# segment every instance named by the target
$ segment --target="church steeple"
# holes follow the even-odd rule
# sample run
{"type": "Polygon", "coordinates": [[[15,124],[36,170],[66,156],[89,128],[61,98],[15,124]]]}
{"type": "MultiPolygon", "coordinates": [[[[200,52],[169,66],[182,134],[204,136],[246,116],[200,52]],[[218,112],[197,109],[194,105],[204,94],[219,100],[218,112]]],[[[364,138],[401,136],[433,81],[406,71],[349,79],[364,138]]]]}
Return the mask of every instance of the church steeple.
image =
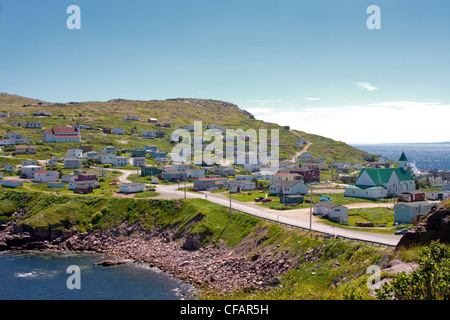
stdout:
{"type": "Polygon", "coordinates": [[[402,169],[407,170],[407,161],[408,161],[403,151],[399,160],[399,167],[402,169]]]}

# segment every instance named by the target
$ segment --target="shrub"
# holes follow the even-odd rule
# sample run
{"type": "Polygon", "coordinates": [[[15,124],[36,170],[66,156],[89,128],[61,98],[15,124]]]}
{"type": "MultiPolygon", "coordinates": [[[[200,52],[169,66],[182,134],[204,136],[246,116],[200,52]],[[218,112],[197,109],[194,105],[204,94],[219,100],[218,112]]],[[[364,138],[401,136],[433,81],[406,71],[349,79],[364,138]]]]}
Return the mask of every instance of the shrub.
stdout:
{"type": "Polygon", "coordinates": [[[395,275],[389,284],[385,283],[381,289],[376,290],[377,298],[384,300],[392,299],[405,300],[438,300],[442,299],[446,300],[450,299],[450,248],[444,244],[440,244],[439,241],[433,241],[429,247],[423,247],[420,252],[419,261],[420,268],[408,275],[404,272],[395,275]]]}

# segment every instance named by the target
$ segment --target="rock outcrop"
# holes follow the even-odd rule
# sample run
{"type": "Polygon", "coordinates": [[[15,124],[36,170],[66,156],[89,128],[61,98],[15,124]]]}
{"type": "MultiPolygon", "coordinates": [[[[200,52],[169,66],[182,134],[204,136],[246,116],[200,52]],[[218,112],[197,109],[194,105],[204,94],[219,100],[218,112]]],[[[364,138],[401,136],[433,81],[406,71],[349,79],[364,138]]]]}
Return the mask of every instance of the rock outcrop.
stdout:
{"type": "Polygon", "coordinates": [[[416,228],[404,234],[397,245],[397,248],[402,247],[407,247],[413,245],[420,245],[429,244],[431,241],[438,240],[442,243],[450,243],[450,208],[447,201],[447,204],[444,203],[437,207],[433,207],[426,217],[416,226],[416,228]]]}

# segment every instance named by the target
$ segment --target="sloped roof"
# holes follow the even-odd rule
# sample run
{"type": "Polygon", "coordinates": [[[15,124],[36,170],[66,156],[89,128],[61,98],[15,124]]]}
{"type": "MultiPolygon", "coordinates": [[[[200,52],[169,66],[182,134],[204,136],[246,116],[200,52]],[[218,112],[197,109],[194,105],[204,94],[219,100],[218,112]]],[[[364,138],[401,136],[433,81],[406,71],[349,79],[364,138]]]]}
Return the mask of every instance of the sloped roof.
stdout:
{"type": "Polygon", "coordinates": [[[407,159],[403,151],[402,154],[399,160],[400,161],[407,161],[407,159]]]}
{"type": "Polygon", "coordinates": [[[358,177],[358,178],[365,172],[367,172],[370,177],[375,184],[379,184],[386,183],[388,182],[393,172],[395,172],[396,175],[400,181],[405,181],[414,180],[413,176],[408,171],[401,168],[382,168],[378,169],[372,168],[363,168],[360,173],[358,177]]]}

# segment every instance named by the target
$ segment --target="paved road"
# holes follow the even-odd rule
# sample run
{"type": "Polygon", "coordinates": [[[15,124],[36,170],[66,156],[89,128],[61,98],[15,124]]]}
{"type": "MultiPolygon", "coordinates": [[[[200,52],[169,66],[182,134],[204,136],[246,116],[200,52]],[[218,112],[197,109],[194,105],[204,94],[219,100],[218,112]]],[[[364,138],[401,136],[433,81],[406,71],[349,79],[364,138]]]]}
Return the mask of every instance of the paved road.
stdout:
{"type": "MultiPolygon", "coordinates": [[[[366,232],[330,226],[323,223],[313,215],[310,214],[310,208],[304,208],[288,210],[277,210],[263,207],[251,202],[243,202],[231,199],[231,209],[236,210],[262,218],[283,223],[302,228],[334,235],[352,239],[379,243],[390,246],[395,246],[401,238],[401,235],[396,235],[366,232]]],[[[230,198],[221,193],[202,192],[204,193],[186,192],[183,190],[176,190],[179,188],[178,184],[165,185],[161,184],[156,186],[156,190],[159,195],[150,199],[168,199],[197,198],[204,199],[226,207],[230,207],[230,198]]],[[[393,204],[385,203],[359,203],[346,205],[348,209],[378,207],[392,207],[393,204]]],[[[121,182],[126,182],[129,175],[137,172],[134,170],[120,170],[123,174],[117,178],[121,182]]],[[[191,183],[186,183],[187,188],[193,185],[191,183]]],[[[184,183],[180,182],[180,188],[184,187],[184,183]]],[[[317,190],[323,192],[323,188],[317,190]]]]}
{"type": "MultiPolygon", "coordinates": [[[[240,211],[259,217],[270,220],[288,224],[294,226],[307,229],[311,228],[314,231],[323,232],[329,234],[340,236],[352,239],[379,243],[391,246],[395,246],[402,236],[396,235],[385,234],[366,232],[341,228],[327,225],[323,223],[316,217],[310,214],[310,208],[306,208],[287,210],[281,211],[263,207],[253,203],[242,202],[231,199],[231,205],[232,209],[240,211]]],[[[223,194],[207,192],[202,193],[186,192],[186,198],[198,198],[205,199],[214,203],[228,207],[230,206],[230,199],[223,194]]],[[[158,185],[156,188],[160,195],[152,198],[171,199],[177,199],[184,198],[184,191],[178,190],[178,185],[158,185]]],[[[392,206],[392,204],[383,204],[362,203],[348,205],[348,208],[388,207],[392,206]]],[[[182,183],[180,186],[184,186],[182,183]]]]}

